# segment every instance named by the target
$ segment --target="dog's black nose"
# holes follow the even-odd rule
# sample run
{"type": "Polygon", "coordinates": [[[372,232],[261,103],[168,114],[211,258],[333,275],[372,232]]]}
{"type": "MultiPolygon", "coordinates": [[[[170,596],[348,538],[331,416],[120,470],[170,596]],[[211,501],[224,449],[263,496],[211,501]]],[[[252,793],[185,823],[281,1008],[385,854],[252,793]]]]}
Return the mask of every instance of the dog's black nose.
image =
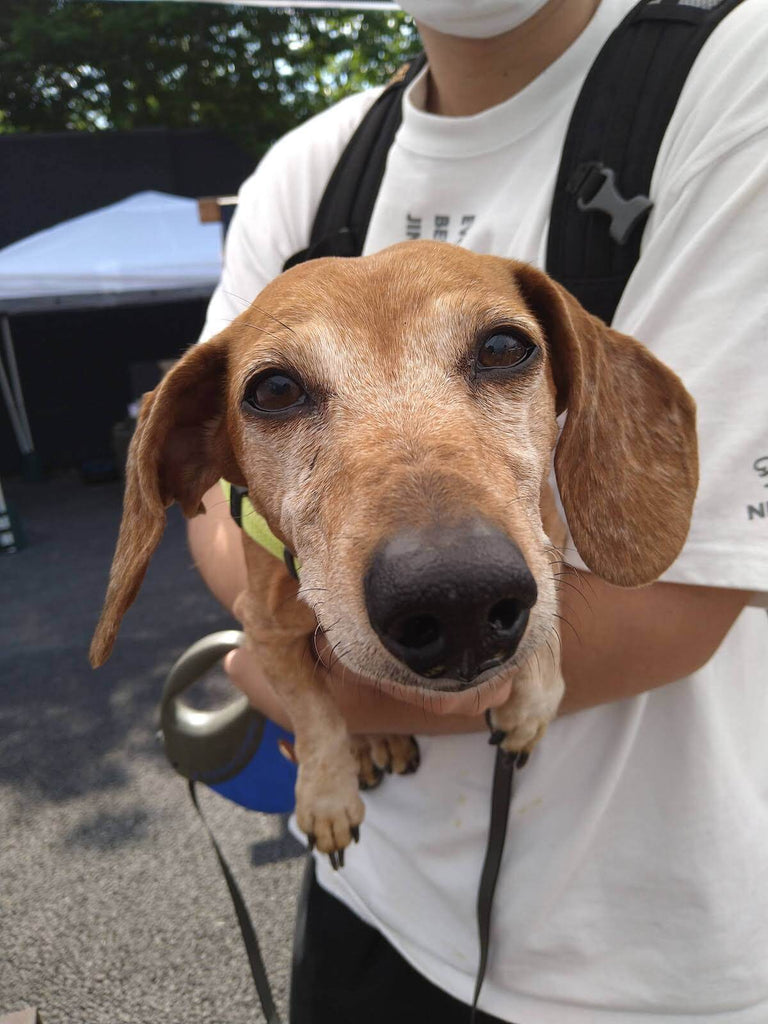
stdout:
{"type": "Polygon", "coordinates": [[[369,620],[385,647],[417,674],[427,677],[450,677],[469,683],[483,671],[502,663],[514,653],[525,630],[530,610],[537,598],[537,586],[518,547],[501,531],[480,519],[452,527],[432,526],[395,535],[377,550],[363,583],[369,620]]]}

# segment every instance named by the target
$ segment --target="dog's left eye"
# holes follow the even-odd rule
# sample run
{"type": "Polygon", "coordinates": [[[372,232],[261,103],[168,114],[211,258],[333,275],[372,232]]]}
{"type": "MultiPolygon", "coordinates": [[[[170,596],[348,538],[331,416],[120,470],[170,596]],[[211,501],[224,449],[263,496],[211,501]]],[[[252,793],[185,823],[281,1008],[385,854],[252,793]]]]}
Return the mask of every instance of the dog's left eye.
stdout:
{"type": "Polygon", "coordinates": [[[526,335],[519,331],[510,329],[492,334],[481,343],[477,352],[476,361],[478,370],[501,368],[508,368],[519,366],[528,360],[537,350],[537,346],[526,335]]]}
{"type": "Polygon", "coordinates": [[[308,396],[302,385],[286,373],[267,371],[248,383],[244,396],[244,400],[250,407],[259,412],[268,414],[273,413],[279,413],[300,408],[307,402],[308,396]]]}

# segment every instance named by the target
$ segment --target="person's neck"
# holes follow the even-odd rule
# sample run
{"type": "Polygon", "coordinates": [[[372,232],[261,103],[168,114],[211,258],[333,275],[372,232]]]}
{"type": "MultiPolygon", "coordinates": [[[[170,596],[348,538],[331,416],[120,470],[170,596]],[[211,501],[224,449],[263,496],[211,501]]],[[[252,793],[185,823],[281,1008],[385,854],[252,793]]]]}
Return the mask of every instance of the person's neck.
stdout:
{"type": "Polygon", "coordinates": [[[513,30],[488,39],[477,39],[446,35],[419,22],[418,26],[429,64],[426,106],[427,112],[449,116],[471,116],[498,104],[518,93],[567,50],[588,24],[601,0],[550,0],[534,16],[513,30]]]}

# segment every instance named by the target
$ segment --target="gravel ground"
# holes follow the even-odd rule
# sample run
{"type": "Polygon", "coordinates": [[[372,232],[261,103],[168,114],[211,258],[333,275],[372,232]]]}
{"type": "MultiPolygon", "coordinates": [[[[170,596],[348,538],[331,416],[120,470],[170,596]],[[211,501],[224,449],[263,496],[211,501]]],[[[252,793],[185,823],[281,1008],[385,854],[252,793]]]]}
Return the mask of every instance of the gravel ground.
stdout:
{"type": "MultiPolygon", "coordinates": [[[[262,1017],[226,887],[207,838],[186,794],[185,783],[169,769],[155,736],[156,708],[165,674],[183,648],[206,633],[235,625],[205,590],[190,562],[182,518],[172,509],[168,529],[134,608],[127,615],[112,660],[96,674],[87,666],[87,645],[99,611],[120,514],[121,488],[117,483],[88,487],[72,475],[39,484],[4,481],[6,494],[20,513],[30,544],[16,555],[0,556],[2,611],[0,618],[0,1014],[36,1005],[45,1024],[255,1023],[262,1017]]],[[[282,818],[246,812],[204,789],[200,800],[244,893],[254,919],[281,1010],[285,1013],[295,901],[304,861],[282,818]]]]}

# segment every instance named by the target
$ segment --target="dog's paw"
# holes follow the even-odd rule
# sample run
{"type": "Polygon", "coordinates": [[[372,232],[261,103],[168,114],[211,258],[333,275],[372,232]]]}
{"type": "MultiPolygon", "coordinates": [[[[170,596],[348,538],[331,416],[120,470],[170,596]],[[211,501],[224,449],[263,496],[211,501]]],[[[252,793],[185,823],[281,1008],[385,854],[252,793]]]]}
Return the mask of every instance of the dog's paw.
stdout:
{"type": "Polygon", "coordinates": [[[560,671],[549,672],[545,677],[531,671],[523,670],[508,700],[498,708],[492,709],[488,714],[488,720],[491,731],[490,743],[497,745],[514,760],[518,767],[522,767],[527,761],[531,751],[543,736],[549,724],[555,717],[564,692],[564,685],[560,671]]]}
{"type": "Polygon", "coordinates": [[[344,866],[344,851],[352,841],[359,842],[359,829],[364,817],[365,809],[358,792],[358,785],[356,773],[345,772],[343,777],[335,777],[329,786],[327,777],[324,781],[318,777],[324,773],[306,773],[300,766],[296,790],[296,815],[298,824],[308,837],[310,847],[328,855],[334,870],[344,866]]]}
{"type": "Polygon", "coordinates": [[[521,768],[525,765],[534,746],[544,734],[549,723],[549,719],[544,720],[534,717],[519,719],[508,716],[500,715],[493,711],[488,718],[491,729],[490,743],[499,746],[510,758],[517,767],[521,768]]]}
{"type": "Polygon", "coordinates": [[[517,702],[510,701],[501,707],[490,712],[489,721],[491,728],[491,742],[509,753],[530,752],[543,735],[549,723],[554,715],[539,707],[521,708],[517,702]]]}
{"type": "Polygon", "coordinates": [[[392,734],[386,735],[355,736],[352,741],[352,751],[357,760],[359,785],[361,790],[372,790],[380,785],[384,775],[393,773],[403,775],[412,774],[418,769],[420,762],[420,752],[416,740],[412,737],[392,734]]]}
{"type": "Polygon", "coordinates": [[[384,769],[374,762],[372,754],[371,745],[367,736],[354,736],[351,741],[352,751],[357,763],[359,789],[365,791],[377,788],[381,783],[384,776],[384,769]]]}
{"type": "Polygon", "coordinates": [[[420,765],[420,753],[418,745],[414,737],[402,735],[391,734],[385,735],[368,737],[372,761],[376,767],[385,772],[406,775],[414,773],[420,765]]]}

